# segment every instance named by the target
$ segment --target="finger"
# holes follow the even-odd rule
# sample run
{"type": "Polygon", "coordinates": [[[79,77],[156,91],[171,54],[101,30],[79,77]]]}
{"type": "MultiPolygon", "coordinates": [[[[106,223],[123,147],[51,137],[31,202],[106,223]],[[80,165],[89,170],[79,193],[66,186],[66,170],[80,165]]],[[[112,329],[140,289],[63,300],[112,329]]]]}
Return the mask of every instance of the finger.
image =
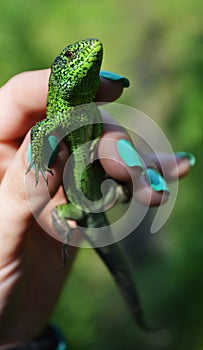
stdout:
{"type": "Polygon", "coordinates": [[[0,114],[0,123],[1,127],[0,134],[0,140],[9,140],[24,136],[27,131],[44,115],[45,111],[49,73],[49,70],[42,70],[40,71],[24,72],[13,77],[0,89],[0,103],[1,107],[0,114]]]}
{"type": "Polygon", "coordinates": [[[153,156],[140,156],[139,152],[136,151],[129,137],[125,132],[118,128],[118,130],[110,131],[104,134],[99,146],[99,156],[102,164],[107,173],[113,178],[122,182],[133,183],[133,195],[141,203],[145,205],[156,206],[165,203],[168,199],[170,192],[168,183],[186,175],[195,162],[194,156],[185,152],[175,154],[170,154],[162,153],[158,154],[156,158],[153,156]],[[127,151],[122,153],[122,154],[118,152],[118,142],[123,140],[130,142],[131,146],[127,145],[127,151]]]}
{"type": "MultiPolygon", "coordinates": [[[[18,137],[23,137],[28,130],[40,119],[45,118],[46,103],[48,88],[48,82],[50,73],[50,69],[36,71],[24,72],[13,77],[0,89],[0,103],[1,107],[0,112],[0,123],[1,127],[0,132],[0,141],[6,141],[15,139],[18,137]]],[[[111,101],[120,96],[124,86],[123,79],[122,77],[114,81],[106,78],[101,78],[101,84],[96,97],[96,101],[111,101]]]]}
{"type": "Polygon", "coordinates": [[[162,181],[162,185],[156,188],[151,186],[151,182],[152,181],[148,180],[149,175],[145,176],[143,175],[145,171],[145,166],[143,161],[134,147],[129,137],[125,132],[119,131],[113,131],[103,135],[101,140],[99,146],[98,152],[100,160],[106,172],[113,178],[117,180],[122,182],[129,183],[130,187],[133,186],[133,193],[134,197],[138,199],[142,204],[151,206],[158,205],[165,203],[168,199],[169,191],[164,179],[158,180],[162,181]],[[111,153],[108,151],[111,150],[111,153]]]}
{"type": "MultiPolygon", "coordinates": [[[[165,180],[158,172],[154,173],[150,172],[146,174],[146,159],[140,156],[139,152],[135,148],[128,134],[121,127],[118,123],[113,121],[104,113],[103,117],[104,121],[104,133],[98,147],[98,154],[101,162],[106,172],[113,178],[119,181],[131,184],[133,183],[133,195],[142,203],[146,205],[158,205],[166,202],[169,194],[169,190],[165,180]],[[154,185],[155,177],[159,182],[159,186],[154,185]]],[[[151,165],[156,169],[156,164],[149,159],[151,165]]]]}
{"type": "Polygon", "coordinates": [[[18,144],[15,143],[17,142],[11,141],[9,143],[5,142],[1,142],[0,145],[0,182],[1,182],[5,172],[13,158],[16,152],[16,148],[18,147],[18,144]]]}
{"type": "Polygon", "coordinates": [[[158,155],[152,154],[147,155],[145,159],[147,166],[150,166],[151,162],[155,165],[159,172],[163,175],[166,180],[166,181],[171,182],[183,177],[187,175],[187,174],[193,165],[194,166],[196,162],[195,158],[193,154],[189,152],[179,152],[172,154],[160,152],[158,155]]]}
{"type": "Polygon", "coordinates": [[[111,72],[105,71],[100,71],[101,84],[96,95],[96,101],[103,102],[111,102],[119,98],[123,91],[123,88],[127,88],[130,84],[128,79],[123,76],[111,72]]]}
{"type": "Polygon", "coordinates": [[[174,154],[160,153],[156,155],[148,155],[148,157],[144,156],[143,159],[147,167],[145,170],[144,175],[141,177],[137,187],[135,197],[142,203],[146,205],[148,202],[152,206],[156,206],[160,204],[164,204],[168,200],[168,196],[170,193],[168,183],[178,180],[178,178],[181,178],[187,174],[192,166],[194,166],[196,161],[194,156],[192,153],[184,152],[179,152],[174,154]],[[162,197],[159,196],[162,195],[162,197]]]}
{"type": "Polygon", "coordinates": [[[48,175],[48,193],[47,190],[47,185],[41,175],[37,186],[35,186],[35,173],[33,169],[25,176],[25,171],[27,167],[27,151],[29,140],[29,133],[23,143],[17,152],[12,162],[6,172],[1,184],[0,191],[0,204],[1,208],[0,215],[1,224],[0,241],[5,240],[12,246],[21,241],[23,236],[34,220],[34,215],[39,213],[46,204],[54,195],[58,189],[62,181],[63,172],[63,168],[67,158],[67,147],[61,143],[59,149],[57,157],[53,165],[54,176],[48,175]],[[29,199],[33,202],[30,204],[29,199]]]}

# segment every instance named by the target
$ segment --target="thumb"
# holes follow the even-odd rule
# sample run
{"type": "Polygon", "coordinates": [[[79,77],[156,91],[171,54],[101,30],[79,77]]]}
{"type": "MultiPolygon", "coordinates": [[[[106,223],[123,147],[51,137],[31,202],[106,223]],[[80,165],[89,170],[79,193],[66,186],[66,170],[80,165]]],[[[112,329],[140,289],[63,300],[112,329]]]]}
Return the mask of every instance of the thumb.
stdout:
{"type": "Polygon", "coordinates": [[[33,168],[28,174],[24,175],[28,166],[27,155],[29,140],[29,132],[24,141],[16,153],[5,174],[0,187],[0,220],[1,224],[0,239],[0,254],[11,247],[14,247],[19,244],[22,240],[29,227],[33,223],[34,219],[33,213],[39,213],[46,204],[48,200],[54,196],[62,182],[63,168],[68,156],[67,146],[62,143],[59,145],[58,154],[53,165],[53,172],[54,176],[48,173],[48,186],[49,196],[47,196],[47,185],[41,175],[37,186],[35,186],[35,173],[33,168]],[[30,209],[29,200],[32,199],[32,212],[30,209]]]}

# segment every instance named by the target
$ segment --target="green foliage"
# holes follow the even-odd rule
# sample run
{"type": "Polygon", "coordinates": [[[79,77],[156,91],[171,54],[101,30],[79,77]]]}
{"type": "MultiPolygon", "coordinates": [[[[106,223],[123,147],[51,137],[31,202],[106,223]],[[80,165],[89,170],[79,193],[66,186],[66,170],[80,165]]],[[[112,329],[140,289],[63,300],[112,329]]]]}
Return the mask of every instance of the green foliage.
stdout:
{"type": "Polygon", "coordinates": [[[154,335],[145,335],[135,327],[116,288],[96,255],[88,249],[80,253],[68,283],[64,289],[53,316],[53,320],[59,324],[68,338],[73,349],[150,350],[156,349],[201,350],[203,346],[202,328],[203,324],[203,295],[202,270],[203,222],[202,218],[203,204],[201,191],[202,161],[203,110],[202,103],[202,37],[202,4],[200,0],[177,1],[145,0],[105,0],[101,2],[77,0],[73,1],[61,0],[17,0],[1,0],[0,43],[0,85],[13,75],[22,71],[48,67],[57,53],[67,44],[79,39],[95,36],[103,40],[105,51],[103,69],[111,70],[127,76],[131,79],[131,87],[120,100],[144,112],[157,121],[167,135],[175,150],[191,151],[196,155],[197,164],[186,179],[181,181],[176,205],[167,225],[159,234],[152,236],[147,233],[147,224],[141,228],[145,232],[137,233],[125,240],[125,246],[134,264],[135,276],[142,299],[147,318],[153,323],[167,324],[167,331],[154,335]]]}

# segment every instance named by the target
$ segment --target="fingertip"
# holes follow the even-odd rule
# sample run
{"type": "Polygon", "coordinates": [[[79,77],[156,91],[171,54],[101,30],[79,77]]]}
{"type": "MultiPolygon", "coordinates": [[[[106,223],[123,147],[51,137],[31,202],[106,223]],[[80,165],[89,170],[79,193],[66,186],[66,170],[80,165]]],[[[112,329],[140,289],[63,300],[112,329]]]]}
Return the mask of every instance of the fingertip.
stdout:
{"type": "Polygon", "coordinates": [[[101,77],[101,83],[95,97],[95,101],[102,102],[112,102],[120,97],[123,91],[124,86],[123,85],[122,81],[118,80],[119,81],[112,81],[101,77]]]}
{"type": "MultiPolygon", "coordinates": [[[[175,155],[177,163],[178,173],[178,175],[180,178],[186,176],[187,174],[194,165],[195,167],[196,162],[196,158],[195,157],[192,153],[188,152],[176,152],[175,155]]],[[[174,175],[172,171],[172,174],[175,179],[175,173],[174,175]]]]}
{"type": "Polygon", "coordinates": [[[171,182],[175,181],[187,175],[191,168],[192,167],[194,166],[196,161],[194,155],[191,153],[186,152],[168,153],[164,153],[160,152],[155,158],[155,156],[150,154],[148,158],[150,162],[146,161],[146,163],[150,164],[151,161],[159,170],[162,174],[166,180],[166,181],[171,182]]]}
{"type": "Polygon", "coordinates": [[[187,175],[190,169],[190,165],[188,160],[184,159],[180,160],[177,160],[177,162],[176,167],[171,168],[171,169],[167,176],[168,177],[168,181],[174,181],[178,179],[178,178],[182,178],[187,175]]]}
{"type": "Polygon", "coordinates": [[[144,169],[144,165],[139,155],[135,149],[132,143],[129,139],[127,135],[121,130],[106,132],[101,139],[99,145],[98,153],[100,161],[106,172],[113,178],[119,181],[129,182],[133,178],[140,177],[144,169]]]}
{"type": "Polygon", "coordinates": [[[121,81],[122,83],[124,88],[128,88],[130,86],[130,82],[127,78],[122,75],[112,72],[103,70],[101,70],[100,73],[100,77],[113,81],[121,81]]]}
{"type": "Polygon", "coordinates": [[[157,171],[151,173],[150,169],[146,169],[146,170],[142,176],[138,180],[136,184],[136,186],[134,186],[134,197],[143,205],[152,207],[161,205],[165,204],[168,200],[170,195],[170,191],[168,186],[166,182],[162,177],[157,171]]]}
{"type": "Polygon", "coordinates": [[[191,167],[195,165],[196,163],[196,159],[194,155],[195,154],[193,154],[190,152],[176,152],[175,155],[177,159],[186,160],[187,160],[189,164],[191,167]]]}
{"type": "Polygon", "coordinates": [[[169,197],[168,192],[165,191],[161,192],[156,192],[149,186],[144,185],[143,187],[137,188],[135,192],[134,191],[134,196],[139,202],[140,203],[146,206],[153,207],[159,206],[164,204],[168,201],[169,197]]]}
{"type": "Polygon", "coordinates": [[[30,71],[21,73],[11,78],[0,90],[0,102],[1,106],[0,115],[0,122],[1,126],[0,135],[1,140],[16,140],[17,137],[23,137],[32,126],[40,119],[44,118],[48,88],[48,82],[50,71],[49,69],[42,70],[30,71]]]}

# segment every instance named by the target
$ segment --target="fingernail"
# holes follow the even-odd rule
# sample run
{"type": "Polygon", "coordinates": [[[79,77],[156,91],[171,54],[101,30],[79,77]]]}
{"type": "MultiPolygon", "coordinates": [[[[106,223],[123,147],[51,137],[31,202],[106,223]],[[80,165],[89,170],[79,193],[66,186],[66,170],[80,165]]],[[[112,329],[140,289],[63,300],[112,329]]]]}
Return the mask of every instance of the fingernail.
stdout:
{"type": "Polygon", "coordinates": [[[53,135],[51,135],[47,137],[48,142],[45,142],[45,151],[44,149],[45,155],[45,162],[49,163],[48,164],[48,167],[51,167],[53,164],[56,157],[58,151],[59,141],[57,137],[53,135]]]}
{"type": "Polygon", "coordinates": [[[27,160],[30,165],[32,161],[32,155],[31,144],[29,143],[27,151],[27,160]]]}
{"type": "Polygon", "coordinates": [[[100,76],[106,79],[108,79],[114,81],[121,81],[123,83],[123,87],[127,87],[126,88],[130,86],[130,84],[129,80],[125,77],[112,72],[101,70],[100,72],[100,76]]]}
{"type": "Polygon", "coordinates": [[[186,158],[189,162],[190,166],[194,166],[196,162],[196,158],[195,157],[192,153],[188,152],[176,152],[175,155],[177,158],[183,159],[186,158]]]}
{"type": "Polygon", "coordinates": [[[163,178],[156,170],[151,168],[147,168],[145,172],[148,176],[150,184],[150,185],[154,191],[160,192],[161,191],[165,191],[169,193],[170,195],[170,191],[165,180],[163,178]]]}
{"type": "Polygon", "coordinates": [[[117,149],[120,156],[125,164],[130,167],[134,167],[135,166],[140,167],[143,169],[144,169],[144,165],[142,161],[139,156],[134,147],[130,141],[125,139],[121,139],[117,141],[117,149]]]}

